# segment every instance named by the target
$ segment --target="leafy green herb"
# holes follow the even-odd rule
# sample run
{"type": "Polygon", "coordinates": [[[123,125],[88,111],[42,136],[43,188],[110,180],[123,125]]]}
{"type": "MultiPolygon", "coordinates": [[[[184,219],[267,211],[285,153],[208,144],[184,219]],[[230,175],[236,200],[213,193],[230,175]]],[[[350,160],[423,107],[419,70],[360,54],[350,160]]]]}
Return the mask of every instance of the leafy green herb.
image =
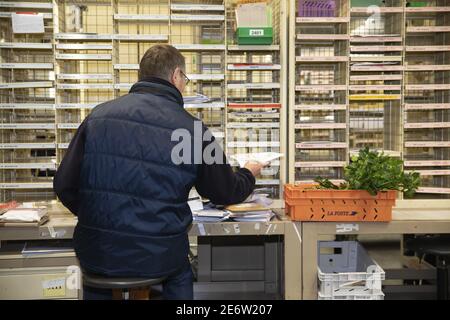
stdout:
{"type": "Polygon", "coordinates": [[[359,151],[359,155],[352,158],[350,164],[344,168],[344,180],[347,181],[339,186],[332,183],[329,179],[318,177],[313,181],[318,183],[320,189],[361,190],[367,190],[371,195],[375,195],[380,191],[393,190],[397,190],[404,193],[405,198],[411,198],[419,186],[420,182],[420,175],[416,172],[405,173],[403,170],[403,161],[374,151],[370,151],[367,147],[359,151]]]}

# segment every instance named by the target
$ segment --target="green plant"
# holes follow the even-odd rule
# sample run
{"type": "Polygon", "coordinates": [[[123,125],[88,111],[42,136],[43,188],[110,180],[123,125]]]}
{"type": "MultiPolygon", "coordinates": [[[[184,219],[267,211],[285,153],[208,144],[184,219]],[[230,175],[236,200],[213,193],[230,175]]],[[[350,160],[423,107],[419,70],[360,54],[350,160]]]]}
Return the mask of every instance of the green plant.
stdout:
{"type": "Polygon", "coordinates": [[[367,148],[360,150],[358,156],[352,157],[350,164],[344,168],[344,180],[346,181],[338,186],[332,183],[329,179],[318,177],[314,180],[319,184],[319,188],[324,189],[357,190],[366,190],[372,195],[376,195],[379,191],[396,190],[403,192],[406,198],[411,198],[419,186],[420,182],[420,175],[416,172],[405,173],[403,170],[403,161],[374,151],[371,151],[367,148]]]}

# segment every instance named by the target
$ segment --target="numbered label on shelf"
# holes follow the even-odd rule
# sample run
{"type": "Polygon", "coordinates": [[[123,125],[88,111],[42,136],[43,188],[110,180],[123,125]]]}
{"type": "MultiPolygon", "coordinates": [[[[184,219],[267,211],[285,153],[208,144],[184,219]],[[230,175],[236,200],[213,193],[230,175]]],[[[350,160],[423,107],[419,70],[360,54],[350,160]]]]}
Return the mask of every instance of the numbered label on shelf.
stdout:
{"type": "Polygon", "coordinates": [[[295,86],[295,90],[298,91],[317,91],[321,92],[337,90],[338,91],[342,91],[347,90],[347,86],[345,85],[330,85],[325,84],[321,85],[299,85],[295,86]]]}
{"type": "Polygon", "coordinates": [[[448,6],[438,6],[434,7],[406,7],[405,9],[406,13],[417,13],[415,12],[422,13],[443,12],[448,12],[450,11],[450,7],[448,6]]]}
{"type": "Polygon", "coordinates": [[[231,141],[233,142],[228,142],[227,145],[229,147],[236,148],[255,147],[279,147],[281,142],[277,141],[231,141]]]}
{"type": "MultiPolygon", "coordinates": [[[[437,176],[446,175],[450,175],[450,170],[414,170],[414,172],[416,172],[420,174],[422,176],[437,176]]],[[[406,172],[412,172],[407,170],[406,170],[406,172]]]]}
{"type": "Polygon", "coordinates": [[[404,124],[404,128],[408,129],[433,128],[450,128],[450,122],[426,122],[422,123],[406,123],[404,124]]]}
{"type": "Polygon", "coordinates": [[[280,50],[280,46],[278,45],[228,45],[228,50],[231,51],[278,51],[280,50]]]}
{"type": "Polygon", "coordinates": [[[57,125],[58,129],[78,129],[78,128],[80,125],[80,123],[61,123],[57,125]]]}
{"type": "Polygon", "coordinates": [[[348,107],[344,104],[333,104],[329,105],[325,104],[323,104],[318,105],[297,105],[293,108],[296,110],[307,111],[329,111],[346,110],[347,108],[348,107]]]}
{"type": "Polygon", "coordinates": [[[5,69],[53,69],[54,67],[53,63],[0,63],[0,68],[5,69]]]}
{"type": "Polygon", "coordinates": [[[450,147],[450,141],[413,141],[409,142],[405,142],[405,147],[418,147],[422,148],[441,147],[450,147]]]}
{"type": "Polygon", "coordinates": [[[112,74],[58,74],[56,79],[71,80],[87,80],[91,79],[102,80],[112,80],[112,74]]]}
{"type": "Polygon", "coordinates": [[[62,40],[112,40],[112,34],[99,34],[79,33],[57,33],[54,35],[55,39],[62,40]]]}
{"type": "Polygon", "coordinates": [[[319,161],[321,162],[313,161],[303,161],[299,162],[295,162],[295,167],[298,168],[314,168],[333,167],[343,167],[347,164],[346,163],[345,161],[319,161]]]}
{"type": "Polygon", "coordinates": [[[56,170],[56,164],[54,163],[0,163],[0,169],[36,169],[45,170],[47,169],[52,170],[56,170]]]}
{"type": "Polygon", "coordinates": [[[281,104],[279,103],[228,103],[228,108],[235,109],[255,109],[266,108],[277,109],[281,108],[281,104]]]}
{"type": "Polygon", "coordinates": [[[431,52],[446,51],[450,51],[450,46],[443,45],[439,45],[433,46],[434,45],[428,46],[424,46],[406,46],[406,51],[411,52],[431,52]]]}
{"type": "Polygon", "coordinates": [[[36,103],[0,103],[0,108],[3,109],[30,109],[49,110],[54,109],[55,105],[54,104],[36,103]]]}
{"type": "Polygon", "coordinates": [[[222,5],[212,5],[204,4],[206,5],[198,4],[172,4],[171,6],[171,10],[174,11],[224,11],[226,6],[222,5]]]}
{"type": "Polygon", "coordinates": [[[450,32],[450,26],[408,26],[406,29],[407,32],[412,32],[410,33],[416,32],[420,33],[425,32],[423,33],[434,32],[450,32]]]}
{"type": "Polygon", "coordinates": [[[450,90],[450,84],[420,84],[418,85],[406,85],[406,90],[450,90]]]}
{"type": "Polygon", "coordinates": [[[298,123],[296,124],[295,125],[295,129],[344,129],[348,126],[347,125],[346,123],[298,123]]]}
{"type": "Polygon", "coordinates": [[[444,109],[450,109],[450,103],[443,103],[417,104],[407,104],[409,103],[405,104],[405,110],[425,110],[444,109]]]}
{"type": "Polygon", "coordinates": [[[405,71],[445,71],[450,70],[450,64],[448,65],[409,65],[405,66],[405,71]]]}
{"type": "Polygon", "coordinates": [[[37,81],[35,82],[25,82],[5,83],[0,83],[0,89],[4,89],[23,88],[48,88],[53,87],[53,82],[49,81],[37,81]]]}
{"type": "Polygon", "coordinates": [[[238,70],[236,71],[243,70],[279,70],[281,69],[281,65],[277,64],[258,64],[242,63],[238,63],[236,64],[229,64],[227,67],[228,70],[238,70]]]}
{"type": "Polygon", "coordinates": [[[326,40],[330,41],[343,40],[349,40],[349,36],[344,34],[298,34],[297,36],[297,40],[326,40]]]}
{"type": "Polygon", "coordinates": [[[56,45],[56,49],[67,50],[112,50],[112,45],[108,44],[73,44],[61,43],[57,43],[56,45]]]}
{"type": "Polygon", "coordinates": [[[415,191],[418,193],[428,193],[445,194],[450,194],[450,188],[429,187],[420,187],[415,191]]]}
{"type": "Polygon", "coordinates": [[[0,123],[0,129],[55,129],[55,124],[37,123],[0,123]]]}
{"type": "Polygon", "coordinates": [[[50,3],[38,2],[21,2],[5,1],[1,1],[0,3],[0,7],[9,8],[27,8],[46,9],[52,9],[54,4],[50,3]]]}
{"type": "Polygon", "coordinates": [[[64,84],[58,83],[57,85],[57,89],[66,90],[108,90],[113,89],[113,85],[111,84],[64,84]]]}
{"type": "Polygon", "coordinates": [[[91,109],[101,103],[101,102],[97,103],[91,103],[87,104],[79,103],[70,103],[56,104],[55,107],[57,109],[91,109]]]}
{"type": "Polygon", "coordinates": [[[111,60],[113,55],[109,54],[57,54],[56,53],[55,58],[59,60],[111,60]]]}
{"type": "Polygon", "coordinates": [[[47,183],[0,183],[0,188],[5,189],[53,189],[53,185],[52,181],[47,183]]]}
{"type": "Polygon", "coordinates": [[[27,43],[19,42],[15,43],[11,42],[0,42],[0,48],[5,48],[24,49],[50,49],[50,51],[53,47],[52,43],[27,43]]]}
{"type": "Polygon", "coordinates": [[[422,160],[418,161],[404,161],[404,165],[407,167],[417,167],[436,166],[450,166],[450,160],[422,160]]]}
{"type": "Polygon", "coordinates": [[[280,88],[280,84],[278,83],[244,83],[234,84],[230,83],[232,84],[228,84],[227,88],[230,89],[278,89],[280,88]]]}
{"type": "Polygon", "coordinates": [[[124,34],[117,34],[113,35],[113,40],[118,40],[127,41],[125,40],[132,41],[167,41],[168,39],[168,35],[152,34],[144,35],[124,34]]]}
{"type": "Polygon", "coordinates": [[[148,14],[150,15],[142,14],[114,14],[114,16],[113,16],[115,20],[134,21],[165,21],[169,20],[169,15],[159,14],[148,14]]]}
{"type": "Polygon", "coordinates": [[[296,62],[346,62],[350,59],[346,56],[297,56],[296,58],[296,62]]]}
{"type": "Polygon", "coordinates": [[[197,15],[177,14],[172,14],[171,16],[171,20],[174,21],[190,22],[203,21],[201,22],[208,21],[214,22],[217,21],[222,21],[226,20],[224,15],[197,15]]]}
{"type": "Polygon", "coordinates": [[[350,22],[350,17],[297,17],[296,19],[296,23],[312,23],[316,24],[323,23],[327,24],[332,23],[345,23],[350,22]]]}
{"type": "Polygon", "coordinates": [[[279,128],[280,126],[281,125],[277,122],[264,122],[260,123],[254,122],[247,122],[249,123],[243,122],[231,122],[227,123],[227,128],[256,128],[279,128]]]}
{"type": "Polygon", "coordinates": [[[350,46],[350,51],[353,52],[392,52],[403,51],[404,46],[374,46],[376,45],[368,46],[363,46],[359,45],[361,46],[350,46]]]}
{"type": "Polygon", "coordinates": [[[225,103],[223,102],[215,102],[211,103],[207,103],[191,104],[184,104],[184,108],[187,109],[204,109],[215,108],[220,109],[225,108],[225,103]]]}
{"type": "Polygon", "coordinates": [[[1,143],[0,145],[0,149],[52,149],[56,148],[56,144],[54,143],[1,143]]]}
{"type": "Polygon", "coordinates": [[[307,142],[303,142],[301,143],[297,143],[295,144],[296,148],[303,149],[344,149],[348,148],[348,147],[347,143],[335,142],[330,142],[322,143],[318,142],[314,143],[307,142]]]}
{"type": "Polygon", "coordinates": [[[226,50],[226,45],[216,44],[172,44],[174,47],[181,51],[186,51],[193,50],[198,51],[196,50],[205,51],[217,51],[226,50]]]}

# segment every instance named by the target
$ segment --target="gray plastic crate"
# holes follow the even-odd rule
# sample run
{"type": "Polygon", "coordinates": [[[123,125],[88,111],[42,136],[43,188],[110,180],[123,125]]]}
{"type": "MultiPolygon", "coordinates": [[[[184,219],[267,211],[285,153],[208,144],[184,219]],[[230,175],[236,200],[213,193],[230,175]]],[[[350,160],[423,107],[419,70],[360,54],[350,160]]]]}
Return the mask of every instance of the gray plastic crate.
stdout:
{"type": "Polygon", "coordinates": [[[368,295],[374,298],[368,300],[378,300],[383,299],[383,294],[381,290],[382,282],[385,278],[385,272],[368,254],[366,250],[357,241],[320,241],[318,247],[318,259],[319,299],[326,298],[340,300],[367,300],[368,295]]]}

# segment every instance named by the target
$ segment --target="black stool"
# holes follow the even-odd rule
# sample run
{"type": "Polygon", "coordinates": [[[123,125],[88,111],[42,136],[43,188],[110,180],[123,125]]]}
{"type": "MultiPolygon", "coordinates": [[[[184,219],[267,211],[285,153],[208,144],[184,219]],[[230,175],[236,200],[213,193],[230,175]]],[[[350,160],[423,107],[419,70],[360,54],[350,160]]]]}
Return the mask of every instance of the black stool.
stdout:
{"type": "Polygon", "coordinates": [[[157,285],[162,283],[167,277],[155,278],[137,278],[115,277],[110,277],[104,276],[97,274],[90,273],[83,270],[83,285],[88,287],[102,289],[112,289],[110,290],[119,289],[122,291],[122,299],[129,300],[129,293],[134,289],[145,287],[149,287],[153,285],[157,285]]]}
{"type": "Polygon", "coordinates": [[[437,290],[437,300],[449,300],[449,282],[450,260],[450,235],[428,235],[426,236],[419,236],[415,238],[407,240],[404,247],[417,253],[421,259],[425,255],[432,255],[436,257],[436,268],[437,290]]]}

